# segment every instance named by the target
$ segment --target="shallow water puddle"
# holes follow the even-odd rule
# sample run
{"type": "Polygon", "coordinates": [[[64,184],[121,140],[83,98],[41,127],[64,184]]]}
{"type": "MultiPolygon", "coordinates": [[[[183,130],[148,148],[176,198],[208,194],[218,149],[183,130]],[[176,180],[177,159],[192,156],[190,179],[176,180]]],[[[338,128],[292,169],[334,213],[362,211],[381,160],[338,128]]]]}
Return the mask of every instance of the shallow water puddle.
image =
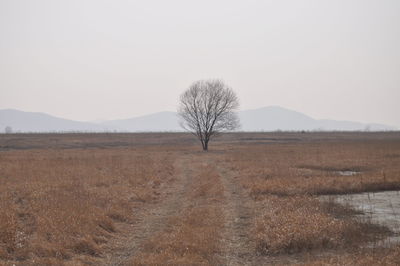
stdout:
{"type": "Polygon", "coordinates": [[[356,175],[362,173],[358,171],[337,171],[336,173],[342,176],[351,176],[356,175]]]}
{"type": "Polygon", "coordinates": [[[328,173],[341,176],[352,176],[357,175],[363,173],[361,172],[360,167],[354,168],[356,169],[348,168],[343,168],[329,167],[309,166],[300,166],[296,168],[298,169],[305,174],[309,174],[315,171],[317,172],[321,172],[328,173]]]}
{"type": "Polygon", "coordinates": [[[384,240],[380,245],[384,245],[400,243],[400,191],[385,191],[385,192],[350,194],[346,195],[324,196],[324,199],[330,199],[341,204],[350,206],[357,210],[361,210],[364,214],[357,215],[361,218],[370,220],[373,223],[386,226],[396,234],[384,240]]]}

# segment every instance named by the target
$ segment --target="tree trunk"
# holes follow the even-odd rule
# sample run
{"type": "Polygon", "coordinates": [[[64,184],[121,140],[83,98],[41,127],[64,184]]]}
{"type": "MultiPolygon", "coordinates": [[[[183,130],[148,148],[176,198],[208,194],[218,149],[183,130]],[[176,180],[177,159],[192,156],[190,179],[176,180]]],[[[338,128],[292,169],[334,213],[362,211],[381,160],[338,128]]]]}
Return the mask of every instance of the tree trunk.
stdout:
{"type": "Polygon", "coordinates": [[[204,140],[203,151],[208,151],[208,140],[206,140],[205,142],[204,140]]]}

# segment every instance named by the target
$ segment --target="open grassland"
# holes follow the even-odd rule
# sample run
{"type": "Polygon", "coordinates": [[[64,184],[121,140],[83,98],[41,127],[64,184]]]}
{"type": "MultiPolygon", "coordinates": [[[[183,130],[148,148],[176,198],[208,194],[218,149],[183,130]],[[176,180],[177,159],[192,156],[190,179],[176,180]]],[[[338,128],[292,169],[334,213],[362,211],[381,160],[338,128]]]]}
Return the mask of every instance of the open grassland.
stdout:
{"type": "Polygon", "coordinates": [[[400,189],[400,168],[399,159],[400,141],[369,140],[365,141],[344,142],[338,141],[321,142],[317,143],[301,143],[278,145],[271,145],[267,149],[263,146],[252,146],[241,149],[241,153],[232,153],[232,160],[236,170],[247,177],[244,185],[249,188],[254,197],[264,194],[286,195],[307,194],[313,195],[326,194],[342,194],[369,191],[400,189]],[[339,173],[354,172],[354,175],[344,175],[339,173]]]}
{"type": "Polygon", "coordinates": [[[322,202],[317,198],[321,195],[400,189],[400,133],[340,133],[240,133],[224,135],[212,142],[208,153],[201,152],[201,148],[189,134],[175,133],[119,134],[20,134],[0,135],[0,265],[164,265],[250,265],[279,264],[344,265],[399,264],[399,246],[370,248],[371,244],[392,234],[387,228],[356,219],[356,211],[332,202],[322,202]]]}
{"type": "Polygon", "coordinates": [[[0,152],[0,204],[1,208],[0,221],[0,257],[5,260],[18,261],[32,260],[39,263],[58,263],[59,259],[68,261],[75,256],[83,255],[96,257],[100,255],[103,247],[117,230],[115,222],[133,222],[135,218],[134,208],[142,204],[155,201],[163,186],[173,179],[173,155],[163,152],[154,152],[143,149],[138,150],[120,149],[98,149],[88,150],[79,149],[75,150],[32,150],[0,152]]]}

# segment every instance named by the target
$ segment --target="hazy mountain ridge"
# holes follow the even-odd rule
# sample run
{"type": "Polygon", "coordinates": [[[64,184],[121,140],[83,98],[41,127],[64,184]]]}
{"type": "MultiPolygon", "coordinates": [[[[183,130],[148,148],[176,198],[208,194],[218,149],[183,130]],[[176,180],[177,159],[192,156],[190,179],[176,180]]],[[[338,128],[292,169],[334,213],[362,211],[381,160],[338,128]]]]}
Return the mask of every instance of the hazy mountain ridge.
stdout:
{"type": "Polygon", "coordinates": [[[266,107],[257,109],[247,110],[239,112],[239,116],[241,121],[242,127],[244,131],[274,131],[278,130],[289,131],[313,130],[320,131],[350,131],[369,130],[373,131],[392,130],[396,130],[396,127],[374,123],[364,123],[349,121],[343,121],[328,119],[314,119],[302,113],[277,106],[266,107]]]}
{"type": "MultiPolygon", "coordinates": [[[[25,112],[12,109],[0,110],[0,132],[4,132],[5,127],[9,126],[16,132],[108,132],[112,131],[125,132],[145,132],[168,131],[183,131],[179,124],[179,120],[176,112],[162,112],[126,119],[110,120],[99,123],[89,122],[82,122],[55,117],[44,113],[25,112]]],[[[310,117],[302,113],[276,106],[270,106],[262,108],[250,110],[246,110],[238,112],[241,122],[241,131],[274,131],[278,130],[287,131],[313,130],[320,131],[346,131],[367,130],[374,131],[397,130],[395,127],[379,124],[369,124],[347,121],[339,121],[327,119],[318,120],[310,117]]]]}
{"type": "Polygon", "coordinates": [[[117,130],[130,131],[134,132],[147,131],[182,131],[182,129],[179,125],[179,120],[175,112],[166,111],[164,112],[160,112],[138,117],[131,118],[127,119],[111,120],[101,123],[101,125],[111,127],[117,130]]]}
{"type": "Polygon", "coordinates": [[[37,112],[26,112],[13,109],[5,109],[0,111],[0,132],[4,130],[4,128],[8,126],[12,128],[16,132],[47,132],[70,131],[103,131],[108,130],[105,126],[87,122],[83,122],[60,118],[49,115],[45,113],[37,112]]]}

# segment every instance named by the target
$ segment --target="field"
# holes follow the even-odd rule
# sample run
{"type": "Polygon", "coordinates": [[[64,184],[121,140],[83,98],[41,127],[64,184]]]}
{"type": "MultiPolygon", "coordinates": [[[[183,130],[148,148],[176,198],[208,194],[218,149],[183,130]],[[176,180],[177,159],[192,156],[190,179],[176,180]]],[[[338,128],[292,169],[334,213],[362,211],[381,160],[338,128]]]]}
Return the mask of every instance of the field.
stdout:
{"type": "Polygon", "coordinates": [[[320,196],[352,193],[400,190],[400,136],[398,132],[376,133],[293,133],[277,132],[273,133],[246,133],[224,134],[210,143],[210,152],[203,152],[200,145],[190,134],[176,133],[102,134],[0,134],[0,265],[266,265],[270,264],[337,265],[400,265],[400,245],[381,246],[373,244],[394,234],[389,228],[356,218],[358,211],[331,201],[322,201],[320,196]]]}

